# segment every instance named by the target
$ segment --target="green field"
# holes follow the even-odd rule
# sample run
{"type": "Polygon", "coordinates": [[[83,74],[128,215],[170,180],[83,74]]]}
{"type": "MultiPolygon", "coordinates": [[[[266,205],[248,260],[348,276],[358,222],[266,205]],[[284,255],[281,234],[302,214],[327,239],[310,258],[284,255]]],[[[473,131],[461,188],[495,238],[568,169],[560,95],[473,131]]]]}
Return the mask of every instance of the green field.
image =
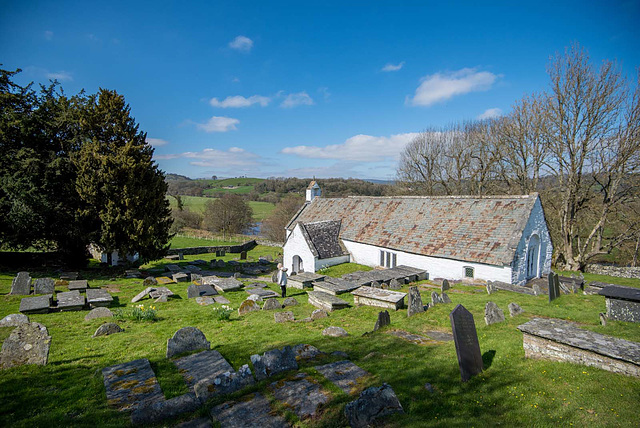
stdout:
{"type": "MultiPolygon", "coordinates": [[[[249,206],[253,209],[253,219],[256,221],[262,221],[272,213],[275,208],[274,204],[267,202],[248,201],[249,206]]],[[[203,213],[207,202],[215,200],[215,198],[192,196],[181,196],[184,207],[185,207],[195,212],[203,213]]],[[[178,206],[175,198],[169,197],[170,204],[173,209],[178,206]]]]}
{"type": "MultiPolygon", "coordinates": [[[[531,296],[499,291],[489,296],[481,287],[454,285],[449,294],[454,304],[441,304],[408,319],[405,310],[391,312],[391,327],[362,336],[373,329],[379,308],[360,306],[334,312],[326,319],[300,323],[274,323],[272,310],[255,312],[239,317],[236,310],[228,322],[212,319],[212,306],[200,306],[186,296],[186,284],[170,284],[169,288],[182,298],[155,304],[161,318],[155,322],[117,321],[126,332],[93,339],[91,335],[104,320],[82,321],[87,311],[30,315],[31,320],[46,325],[52,338],[48,366],[26,366],[5,370],[0,377],[0,426],[32,427],[37,426],[129,426],[128,414],[108,408],[101,372],[102,368],[140,358],[149,358],[167,399],[186,393],[187,389],[178,370],[165,356],[167,339],[182,326],[195,326],[202,330],[211,343],[236,369],[249,362],[252,354],[299,343],[311,344],[328,354],[338,350],[347,352],[351,360],[371,374],[359,387],[390,383],[404,408],[405,414],[386,418],[386,426],[398,427],[451,426],[637,426],[637,407],[640,390],[639,380],[581,365],[523,358],[522,334],[515,328],[533,317],[556,317],[578,322],[584,328],[634,341],[640,341],[638,324],[609,321],[605,327],[598,323],[598,313],[605,310],[604,297],[577,294],[563,295],[550,304],[546,296],[531,296]],[[450,332],[449,313],[460,302],[474,314],[485,371],[466,383],[461,383],[454,342],[431,342],[426,345],[416,345],[388,334],[388,330],[399,329],[425,336],[431,330],[450,332]],[[506,312],[507,322],[486,326],[483,321],[484,305],[491,300],[506,312]],[[348,331],[349,337],[337,338],[322,336],[322,330],[329,326],[340,326],[348,331]],[[513,319],[508,316],[507,304],[515,301],[526,311],[513,319]],[[426,383],[433,385],[434,394],[424,388],[426,383]]],[[[317,420],[299,421],[293,413],[281,406],[275,409],[299,427],[345,427],[344,406],[358,395],[348,396],[326,381],[312,366],[338,360],[327,354],[319,362],[301,363],[301,371],[325,386],[330,398],[317,420]]],[[[92,287],[112,285],[119,307],[132,307],[131,298],[144,288],[141,280],[124,279],[114,270],[95,270],[81,271],[92,287]]],[[[8,296],[14,272],[0,272],[0,317],[18,311],[20,296],[8,296]]],[[[299,301],[301,305],[290,307],[297,319],[308,317],[313,310],[302,290],[290,289],[288,293],[299,301]]],[[[240,400],[244,393],[258,390],[272,399],[268,384],[295,376],[295,372],[273,377],[233,397],[240,400]]],[[[168,427],[188,418],[206,415],[206,409],[229,398],[219,397],[207,403],[200,411],[163,424],[168,427]]],[[[267,254],[278,256],[279,248],[257,247],[249,253],[249,262],[267,254]]],[[[235,310],[247,296],[245,291],[225,293],[235,310]]],[[[422,283],[422,298],[426,303],[432,290],[427,281],[422,283]]],[[[156,270],[171,262],[157,261],[142,267],[156,270]]],[[[0,328],[0,343],[10,334],[12,328],[0,328]]],[[[32,272],[33,277],[53,275],[53,271],[32,272]]],[[[348,294],[340,296],[353,304],[353,298],[348,294]]],[[[338,267],[342,271],[352,271],[354,266],[338,267]]],[[[224,259],[231,260],[238,255],[227,254],[224,259]]],[[[276,285],[269,283],[268,288],[278,292],[276,285]]],[[[152,300],[142,300],[139,304],[150,305],[152,300]]],[[[208,257],[186,256],[187,260],[208,257]]]]}
{"type": "Polygon", "coordinates": [[[206,183],[209,188],[204,190],[204,195],[213,195],[221,193],[246,194],[251,193],[254,189],[254,185],[263,181],[265,179],[253,178],[227,178],[229,179],[213,180],[197,180],[206,183]]]}
{"type": "Polygon", "coordinates": [[[171,248],[186,248],[190,247],[211,246],[219,246],[234,245],[242,243],[238,241],[230,241],[214,240],[199,238],[184,236],[174,236],[171,241],[171,248]]]}

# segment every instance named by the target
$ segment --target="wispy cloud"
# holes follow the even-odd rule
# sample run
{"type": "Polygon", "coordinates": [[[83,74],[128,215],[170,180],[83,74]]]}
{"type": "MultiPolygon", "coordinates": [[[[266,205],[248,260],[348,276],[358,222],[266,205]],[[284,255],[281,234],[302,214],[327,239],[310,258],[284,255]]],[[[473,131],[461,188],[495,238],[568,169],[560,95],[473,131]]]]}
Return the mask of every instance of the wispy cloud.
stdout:
{"type": "Polygon", "coordinates": [[[44,38],[47,40],[52,40],[54,35],[54,32],[48,30],[44,32],[44,38]]]}
{"type": "Polygon", "coordinates": [[[295,168],[279,172],[282,176],[289,177],[309,178],[312,177],[342,177],[357,176],[357,172],[353,169],[358,165],[356,162],[337,162],[332,165],[326,166],[318,166],[295,168]]]}
{"type": "Polygon", "coordinates": [[[254,153],[250,152],[238,147],[232,147],[227,150],[220,150],[208,148],[198,152],[186,152],[174,154],[158,155],[154,158],[158,160],[166,160],[182,158],[193,159],[188,163],[194,166],[220,168],[227,169],[232,168],[256,166],[260,164],[260,156],[254,153]]]}
{"type": "Polygon", "coordinates": [[[490,72],[480,71],[470,68],[466,68],[453,72],[441,72],[426,76],[421,79],[421,83],[415,92],[413,98],[407,98],[407,103],[416,106],[429,106],[439,102],[447,100],[455,96],[472,92],[485,91],[490,89],[499,76],[490,72]]]}
{"type": "Polygon", "coordinates": [[[217,132],[227,132],[231,130],[237,130],[236,125],[241,122],[237,119],[228,117],[220,116],[213,116],[204,124],[200,123],[196,123],[197,128],[204,131],[208,133],[217,132]]]}
{"type": "Polygon", "coordinates": [[[313,99],[308,95],[306,91],[296,93],[292,93],[286,96],[284,100],[280,105],[281,107],[286,108],[291,108],[302,105],[313,105],[314,103],[313,99]]]}
{"type": "Polygon", "coordinates": [[[477,119],[480,120],[495,118],[502,116],[503,112],[500,108],[490,108],[481,114],[477,116],[477,119]]]}
{"type": "Polygon", "coordinates": [[[320,87],[319,89],[318,87],[318,92],[322,95],[325,101],[328,101],[331,95],[331,94],[328,87],[320,87]]]}
{"type": "Polygon", "coordinates": [[[235,39],[230,42],[228,46],[232,49],[237,50],[243,52],[250,52],[253,46],[254,42],[249,38],[241,35],[236,37],[235,39]]]}
{"type": "Polygon", "coordinates": [[[324,146],[307,146],[303,145],[284,148],[280,153],[296,155],[304,158],[323,159],[339,159],[343,161],[372,162],[382,161],[390,158],[397,159],[404,148],[410,141],[418,135],[417,133],[394,134],[389,137],[364,135],[360,134],[349,138],[343,143],[324,146]]]}
{"type": "Polygon", "coordinates": [[[64,71],[60,71],[58,72],[46,72],[45,76],[49,79],[53,80],[57,80],[62,82],[65,81],[73,81],[73,77],[71,73],[69,72],[64,71]]]}
{"type": "Polygon", "coordinates": [[[146,142],[152,146],[155,147],[165,146],[165,145],[169,144],[168,141],[162,139],[152,138],[146,138],[146,142]]]}
{"type": "Polygon", "coordinates": [[[222,101],[217,98],[213,98],[209,101],[210,105],[214,107],[225,108],[235,108],[248,107],[254,104],[258,104],[263,107],[265,107],[270,103],[271,99],[270,97],[255,95],[246,98],[238,95],[239,96],[228,96],[222,101]]]}
{"type": "Polygon", "coordinates": [[[381,71],[386,72],[398,71],[404,67],[405,62],[403,61],[397,64],[387,63],[381,70],[381,71]]]}

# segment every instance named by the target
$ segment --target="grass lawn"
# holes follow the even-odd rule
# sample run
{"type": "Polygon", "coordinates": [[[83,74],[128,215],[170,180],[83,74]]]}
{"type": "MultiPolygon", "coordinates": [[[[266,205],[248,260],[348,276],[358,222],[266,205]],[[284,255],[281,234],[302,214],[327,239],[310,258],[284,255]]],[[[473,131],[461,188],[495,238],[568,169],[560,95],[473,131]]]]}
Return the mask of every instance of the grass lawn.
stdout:
{"type": "Polygon", "coordinates": [[[175,236],[171,241],[171,248],[185,248],[189,247],[210,246],[215,246],[234,245],[242,243],[238,241],[230,241],[214,240],[182,236],[175,236]]]}
{"type": "MultiPolygon", "coordinates": [[[[480,287],[454,285],[449,294],[454,303],[438,305],[423,313],[407,319],[406,310],[391,312],[391,326],[371,334],[379,309],[365,306],[332,312],[328,318],[312,322],[276,324],[273,320],[273,311],[254,312],[241,317],[235,311],[229,322],[213,320],[211,306],[199,306],[185,294],[188,283],[168,285],[181,298],[155,304],[161,318],[155,322],[117,321],[126,332],[94,339],[90,337],[103,320],[83,321],[87,311],[30,315],[31,320],[48,326],[52,341],[48,365],[19,367],[3,371],[0,377],[0,426],[129,426],[128,414],[108,408],[101,371],[104,367],[141,358],[149,358],[167,399],[188,392],[180,374],[165,356],[167,339],[180,327],[195,326],[202,330],[211,343],[236,369],[249,362],[252,354],[299,343],[312,344],[327,353],[338,350],[347,352],[351,360],[371,374],[361,387],[390,383],[406,412],[384,420],[390,427],[459,426],[637,426],[637,407],[640,396],[640,380],[581,365],[523,358],[522,334],[515,328],[534,316],[562,318],[580,323],[585,328],[630,340],[640,341],[639,324],[610,321],[604,327],[598,323],[598,313],[606,310],[603,296],[563,295],[549,305],[546,296],[529,296],[500,291],[490,296],[480,287]],[[454,342],[435,342],[422,347],[387,334],[388,330],[399,329],[422,335],[433,330],[451,332],[449,313],[459,302],[474,314],[481,350],[485,357],[485,372],[466,383],[461,383],[454,342]],[[507,322],[485,326],[483,317],[486,301],[493,301],[507,313],[507,322]],[[341,326],[349,332],[348,338],[323,337],[322,330],[329,326],[341,326]],[[508,317],[507,304],[515,301],[527,312],[514,318],[508,317]],[[435,393],[428,392],[424,386],[428,381],[435,389],[435,393]]],[[[316,363],[302,363],[301,370],[320,382],[329,391],[330,399],[316,421],[300,421],[282,405],[276,409],[299,427],[328,427],[345,426],[344,405],[354,399],[329,384],[313,367],[316,363]]],[[[121,278],[116,271],[95,269],[81,272],[92,287],[111,285],[116,288],[117,307],[131,307],[130,299],[143,289],[142,280],[121,278]]],[[[18,311],[20,296],[8,295],[15,272],[0,272],[0,318],[18,311]]],[[[295,297],[301,305],[290,307],[297,319],[308,317],[313,310],[302,290],[290,289],[288,295],[295,297]]],[[[280,248],[258,246],[248,253],[250,261],[267,254],[277,257],[280,248]]],[[[296,375],[287,373],[256,384],[250,391],[260,390],[268,397],[273,397],[267,386],[273,382],[296,375]]],[[[247,296],[245,291],[225,293],[235,310],[247,296]]],[[[422,282],[422,299],[427,302],[432,290],[429,282],[422,282]]],[[[143,269],[162,268],[169,261],[160,260],[146,265],[143,269]]],[[[205,415],[205,409],[228,399],[219,397],[209,402],[198,415],[205,415]]],[[[10,334],[11,328],[0,328],[0,343],[10,334]]],[[[331,268],[334,272],[353,270],[353,265],[331,268]]],[[[31,271],[33,277],[49,276],[55,273],[31,271]]],[[[211,259],[211,255],[194,255],[185,259],[211,259]]],[[[336,357],[326,356],[320,363],[337,361],[336,357]]],[[[279,291],[275,284],[267,283],[270,290],[279,291]]],[[[352,295],[340,295],[353,304],[352,295]]],[[[227,254],[224,259],[231,260],[238,255],[227,254]]],[[[138,303],[150,304],[153,300],[144,300],[138,303]]],[[[166,421],[166,427],[179,421],[166,421]]]]}
{"type": "MultiPolygon", "coordinates": [[[[262,221],[272,213],[275,208],[275,204],[267,202],[248,201],[249,206],[253,209],[253,219],[256,221],[262,221]]],[[[194,212],[203,213],[207,202],[216,200],[215,198],[192,196],[181,196],[184,207],[185,207],[194,212]]],[[[177,203],[175,198],[169,196],[170,206],[173,208],[177,207],[177,203]]]]}

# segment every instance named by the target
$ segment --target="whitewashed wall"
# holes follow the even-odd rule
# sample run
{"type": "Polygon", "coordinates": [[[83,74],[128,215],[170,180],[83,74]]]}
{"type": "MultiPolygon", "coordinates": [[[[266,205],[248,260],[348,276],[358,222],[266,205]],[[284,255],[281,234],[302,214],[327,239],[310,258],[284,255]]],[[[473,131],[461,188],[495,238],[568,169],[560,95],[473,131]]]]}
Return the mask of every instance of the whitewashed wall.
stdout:
{"type": "Polygon", "coordinates": [[[536,234],[540,240],[538,255],[538,276],[545,275],[550,272],[551,266],[553,248],[550,235],[546,223],[543,209],[539,197],[535,203],[520,241],[516,250],[513,266],[511,283],[521,285],[526,284],[527,266],[527,257],[530,238],[536,234]]]}
{"type": "Polygon", "coordinates": [[[315,268],[314,273],[323,268],[336,265],[344,263],[348,263],[350,260],[350,255],[340,256],[331,258],[323,259],[316,259],[315,264],[315,268]]]}
{"type": "Polygon", "coordinates": [[[300,224],[298,224],[290,233],[283,247],[283,261],[284,267],[288,268],[290,274],[293,270],[293,258],[296,254],[302,259],[303,267],[306,272],[312,272],[316,265],[315,261],[315,257],[311,251],[302,233],[300,224]]]}
{"type": "Polygon", "coordinates": [[[397,254],[397,265],[405,265],[427,270],[430,278],[435,278],[460,279],[464,278],[464,267],[474,267],[474,277],[479,279],[499,281],[507,282],[511,283],[511,266],[504,267],[485,264],[473,263],[449,259],[432,257],[413,254],[400,251],[390,250],[386,248],[343,240],[344,245],[350,253],[352,262],[374,267],[379,266],[380,250],[390,251],[397,254]]]}

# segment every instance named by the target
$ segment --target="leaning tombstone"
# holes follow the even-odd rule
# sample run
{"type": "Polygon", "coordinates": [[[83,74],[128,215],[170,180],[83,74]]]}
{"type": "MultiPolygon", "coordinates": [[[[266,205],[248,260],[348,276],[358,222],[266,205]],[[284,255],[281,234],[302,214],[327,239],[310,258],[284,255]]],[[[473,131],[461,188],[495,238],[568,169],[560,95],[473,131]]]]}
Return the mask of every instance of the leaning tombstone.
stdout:
{"type": "Polygon", "coordinates": [[[376,321],[373,332],[374,331],[376,331],[382,327],[384,327],[390,325],[390,317],[389,312],[385,310],[386,311],[379,312],[377,321],[376,321]]]}
{"type": "Polygon", "coordinates": [[[433,291],[431,295],[431,305],[429,306],[434,306],[439,303],[442,303],[441,299],[437,292],[433,291]]]}
{"type": "Polygon", "coordinates": [[[15,295],[29,295],[31,291],[31,278],[28,272],[19,272],[13,280],[12,283],[11,290],[10,294],[15,295]]]}
{"type": "Polygon", "coordinates": [[[559,279],[557,274],[553,272],[551,272],[548,277],[549,283],[549,302],[553,301],[554,300],[558,297],[559,297],[560,292],[559,285],[559,279]]]}
{"type": "Polygon", "coordinates": [[[441,287],[441,292],[445,292],[445,291],[450,289],[450,285],[448,280],[444,278],[441,287]]]}
{"type": "Polygon", "coordinates": [[[444,292],[442,292],[440,299],[441,303],[452,303],[452,302],[449,296],[444,292]]]}
{"type": "Polygon", "coordinates": [[[419,290],[417,286],[409,287],[407,316],[410,317],[418,313],[424,312],[424,307],[419,290]]]}
{"type": "Polygon", "coordinates": [[[473,316],[464,306],[458,304],[450,314],[450,318],[462,381],[466,382],[474,375],[481,373],[483,366],[476,328],[473,316]]]}

